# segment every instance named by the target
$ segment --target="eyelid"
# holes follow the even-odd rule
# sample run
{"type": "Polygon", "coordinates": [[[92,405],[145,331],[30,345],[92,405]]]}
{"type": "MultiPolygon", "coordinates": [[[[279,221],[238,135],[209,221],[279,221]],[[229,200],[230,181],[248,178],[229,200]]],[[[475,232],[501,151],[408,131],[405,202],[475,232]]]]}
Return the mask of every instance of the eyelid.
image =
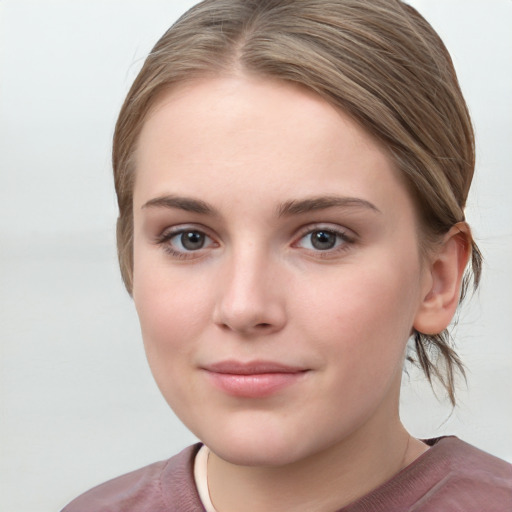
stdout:
{"type": "Polygon", "coordinates": [[[179,225],[167,227],[160,234],[155,237],[154,243],[159,246],[170,255],[179,259],[194,259],[204,256],[204,252],[212,247],[218,247],[219,245],[215,236],[211,234],[211,230],[199,224],[179,224],[179,225]],[[200,248],[196,250],[187,250],[181,251],[171,246],[170,241],[174,238],[185,232],[194,232],[194,231],[202,234],[212,242],[205,247],[200,248]]]}
{"type": "Polygon", "coordinates": [[[292,246],[305,251],[312,254],[316,257],[327,258],[335,256],[339,253],[349,250],[353,244],[357,241],[357,235],[350,229],[335,224],[318,222],[319,223],[309,224],[300,228],[294,239],[292,246]],[[315,249],[303,248],[298,245],[301,240],[315,231],[324,231],[332,233],[340,237],[341,243],[332,248],[323,250],[319,249],[315,249]]]}
{"type": "Polygon", "coordinates": [[[315,231],[320,231],[322,230],[332,232],[348,239],[355,242],[358,237],[356,233],[352,230],[342,226],[335,224],[327,222],[316,222],[314,223],[305,225],[298,229],[295,239],[298,240],[308,234],[315,231]]]}
{"type": "MultiPolygon", "coordinates": [[[[322,257],[326,258],[334,256],[340,252],[348,250],[358,240],[358,235],[352,230],[340,225],[327,222],[317,222],[301,226],[293,237],[292,247],[301,249],[318,257],[322,257]],[[325,231],[333,233],[340,238],[341,242],[334,247],[329,249],[310,249],[297,246],[303,238],[316,231],[325,231]]],[[[203,225],[194,223],[188,224],[180,224],[173,226],[169,226],[162,230],[154,239],[154,243],[162,248],[162,249],[173,257],[180,259],[195,259],[203,257],[208,250],[214,248],[219,247],[218,237],[212,233],[210,229],[203,225]],[[201,233],[211,241],[207,246],[194,250],[180,250],[175,248],[169,242],[175,237],[187,231],[196,231],[201,233]]]]}
{"type": "Polygon", "coordinates": [[[200,232],[213,239],[216,238],[210,229],[205,226],[201,224],[195,223],[183,223],[170,226],[168,226],[161,230],[159,234],[155,238],[156,241],[166,238],[169,238],[183,232],[190,231],[195,231],[200,232]]]}

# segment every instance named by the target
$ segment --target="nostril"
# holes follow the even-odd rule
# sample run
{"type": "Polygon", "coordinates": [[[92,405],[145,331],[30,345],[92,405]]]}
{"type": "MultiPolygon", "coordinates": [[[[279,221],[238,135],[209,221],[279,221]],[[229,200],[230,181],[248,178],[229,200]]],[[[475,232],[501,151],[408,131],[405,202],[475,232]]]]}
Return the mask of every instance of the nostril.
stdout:
{"type": "Polygon", "coordinates": [[[256,325],[256,327],[261,328],[267,328],[271,326],[271,324],[267,323],[260,323],[256,325]]]}

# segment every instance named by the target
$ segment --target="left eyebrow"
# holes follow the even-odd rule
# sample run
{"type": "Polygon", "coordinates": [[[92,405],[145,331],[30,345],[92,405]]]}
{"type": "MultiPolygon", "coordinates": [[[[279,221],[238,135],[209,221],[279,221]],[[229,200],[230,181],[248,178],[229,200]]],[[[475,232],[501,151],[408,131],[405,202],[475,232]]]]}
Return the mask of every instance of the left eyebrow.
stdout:
{"type": "Polygon", "coordinates": [[[383,213],[372,203],[363,199],[354,197],[338,196],[320,196],[297,200],[287,201],[278,207],[278,216],[281,217],[296,215],[331,208],[363,208],[378,213],[383,213]]]}

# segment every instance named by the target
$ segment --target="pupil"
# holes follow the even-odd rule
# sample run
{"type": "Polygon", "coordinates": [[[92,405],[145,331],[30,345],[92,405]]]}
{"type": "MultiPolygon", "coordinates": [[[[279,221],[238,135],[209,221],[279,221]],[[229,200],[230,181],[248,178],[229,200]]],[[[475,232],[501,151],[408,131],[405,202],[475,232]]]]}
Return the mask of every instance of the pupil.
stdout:
{"type": "Polygon", "coordinates": [[[184,248],[190,250],[197,250],[202,248],[204,244],[204,234],[198,232],[192,231],[182,233],[181,238],[181,242],[184,248]]]}
{"type": "Polygon", "coordinates": [[[317,231],[312,234],[311,244],[317,249],[322,250],[326,250],[330,249],[334,247],[336,242],[336,235],[330,232],[324,231],[317,231]]]}

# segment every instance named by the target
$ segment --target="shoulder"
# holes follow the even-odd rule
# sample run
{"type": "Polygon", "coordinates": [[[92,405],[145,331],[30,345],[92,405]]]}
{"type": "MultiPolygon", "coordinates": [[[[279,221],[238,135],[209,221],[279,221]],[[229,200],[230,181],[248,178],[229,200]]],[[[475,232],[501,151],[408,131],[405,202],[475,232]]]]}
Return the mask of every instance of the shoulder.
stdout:
{"type": "Polygon", "coordinates": [[[406,512],[412,510],[418,512],[512,512],[512,465],[452,436],[425,441],[431,448],[390,480],[372,492],[342,510],[344,512],[360,512],[364,511],[381,512],[406,512]]]}
{"type": "Polygon", "coordinates": [[[427,476],[433,485],[429,492],[430,496],[424,511],[436,510],[473,511],[503,512],[512,510],[512,465],[473,446],[455,437],[448,437],[437,440],[432,440],[431,457],[426,457],[423,466],[423,474],[427,476]]]}
{"type": "Polygon", "coordinates": [[[442,468],[441,473],[446,480],[444,487],[449,491],[462,492],[480,502],[482,507],[480,510],[506,510],[498,506],[507,504],[507,510],[512,510],[512,465],[501,459],[485,452],[455,437],[447,437],[435,442],[434,447],[438,446],[439,452],[434,461],[436,466],[442,468]],[[497,506],[492,508],[493,503],[497,506]]]}
{"type": "Polygon", "coordinates": [[[171,512],[175,511],[186,512],[202,512],[203,508],[197,494],[193,476],[193,460],[201,444],[197,444],[187,448],[168,460],[155,463],[106,482],[88,491],[77,498],[64,508],[62,512],[171,512]]]}
{"type": "Polygon", "coordinates": [[[430,469],[452,478],[467,481],[475,481],[489,484],[491,486],[502,486],[508,489],[512,489],[512,465],[507,462],[461,440],[452,436],[425,441],[433,447],[429,450],[431,457],[425,457],[424,469],[430,469]]]}

